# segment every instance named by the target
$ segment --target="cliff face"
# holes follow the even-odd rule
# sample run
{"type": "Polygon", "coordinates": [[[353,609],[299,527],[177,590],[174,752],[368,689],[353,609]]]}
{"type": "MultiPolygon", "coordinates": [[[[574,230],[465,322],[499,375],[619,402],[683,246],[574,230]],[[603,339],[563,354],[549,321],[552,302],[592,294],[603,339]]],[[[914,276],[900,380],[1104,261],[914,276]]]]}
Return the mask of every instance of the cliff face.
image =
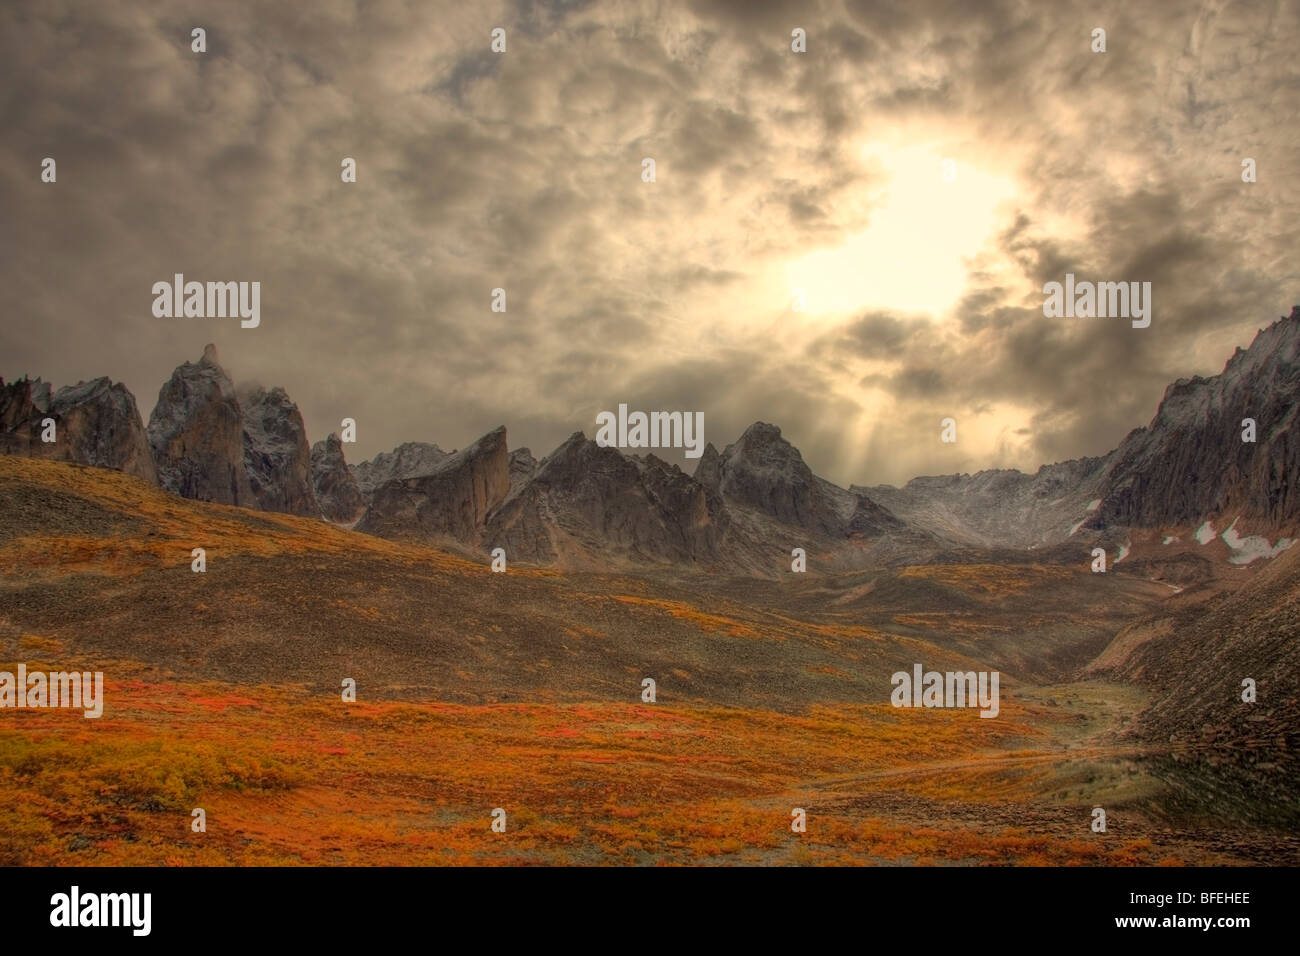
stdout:
{"type": "Polygon", "coordinates": [[[342,443],[336,434],[332,433],[326,439],[313,445],[311,451],[311,469],[314,490],[322,515],[332,521],[350,523],[359,517],[365,506],[361,492],[356,481],[345,460],[342,443]]]}
{"type": "Polygon", "coordinates": [[[126,472],[154,483],[157,477],[145,430],[133,396],[123,385],[102,377],[53,392],[49,383],[24,379],[7,385],[0,379],[0,453],[69,461],[126,472]],[[53,418],[55,425],[55,441],[49,444],[41,440],[45,418],[53,418]]]}
{"type": "Polygon", "coordinates": [[[504,427],[499,427],[463,450],[446,458],[432,473],[420,477],[391,479],[375,489],[368,509],[358,526],[358,530],[386,537],[407,538],[451,537],[463,543],[477,543],[485,525],[488,513],[503,502],[510,488],[510,463],[504,427]]]}
{"type": "Polygon", "coordinates": [[[560,560],[567,564],[601,566],[603,556],[646,562],[690,562],[715,557],[720,537],[720,502],[706,488],[676,468],[651,455],[639,458],[625,456],[613,448],[603,447],[577,432],[539,463],[528,481],[511,491],[509,500],[489,519],[487,545],[504,547],[509,555],[520,560],[543,563],[560,560]]]}
{"type": "Polygon", "coordinates": [[[1300,517],[1300,408],[1300,306],[1288,316],[1258,333],[1248,350],[1238,350],[1218,376],[1178,380],[1168,388],[1151,425],[1131,432],[1112,456],[1112,463],[1102,485],[1102,503],[1094,523],[1145,527],[1196,522],[1228,511],[1279,526],[1293,526],[1300,517]],[[1243,419],[1256,420],[1256,442],[1242,441],[1243,419]]]}
{"type": "Polygon", "coordinates": [[[158,473],[159,485],[186,498],[255,508],[257,503],[245,470],[242,414],[232,381],[218,362],[215,346],[208,345],[198,363],[183,363],[162,388],[148,425],[148,435],[158,473]]]}
{"type": "Polygon", "coordinates": [[[959,545],[1027,548],[1060,542],[1092,516],[1109,458],[1085,458],[1044,466],[1031,475],[1011,469],[984,470],[977,473],[914,478],[901,488],[889,486],[853,487],[856,492],[866,494],[909,525],[959,545]]]}
{"type": "Polygon", "coordinates": [[[526,448],[509,452],[503,427],[448,455],[436,445],[412,441],[350,468],[336,435],[310,449],[300,411],[280,387],[237,393],[210,345],[198,362],[181,364],[164,386],[145,430],[129,391],[105,378],[57,390],[41,380],[0,383],[0,452],[66,460],[128,471],[185,497],[350,522],[375,535],[459,542],[476,550],[503,545],[511,559],[595,568],[613,558],[634,563],[718,564],[735,573],[780,574],[793,547],[805,548],[824,570],[844,570],[882,561],[916,561],[950,548],[1045,548],[1127,540],[1129,529],[1196,527],[1211,518],[1244,517],[1251,535],[1267,524],[1293,536],[1300,522],[1300,321],[1300,306],[1231,357],[1220,375],[1179,380],[1168,388],[1150,425],[1134,431],[1109,455],[1046,465],[1033,475],[1007,470],[912,479],[905,487],[841,488],[817,476],[776,426],[757,421],[723,451],[707,445],[692,477],[652,455],[627,455],[575,434],[539,462],[526,448]],[[57,442],[41,443],[42,420],[55,419],[57,442]],[[1254,420],[1255,441],[1242,441],[1243,419],[1254,420]]]}
{"type": "Polygon", "coordinates": [[[724,499],[751,508],[780,522],[817,534],[838,535],[844,533],[844,520],[832,499],[804,461],[796,448],[783,438],[778,427],[760,422],[752,425],[713,462],[701,458],[701,466],[717,472],[717,489],[724,499]]]}
{"type": "Polygon", "coordinates": [[[262,510],[316,517],[321,514],[312,479],[311,454],[301,413],[283,389],[278,387],[268,390],[258,388],[244,393],[240,402],[242,418],[244,466],[257,506],[262,510]]]}
{"type": "Polygon", "coordinates": [[[363,461],[350,468],[363,496],[368,497],[380,486],[394,479],[419,477],[432,474],[451,456],[434,444],[422,442],[406,442],[396,447],[393,451],[381,453],[368,461],[363,461]]]}
{"type": "Polygon", "coordinates": [[[529,448],[520,448],[510,452],[509,464],[511,493],[516,492],[525,486],[532,478],[536,472],[538,465],[529,448]]]}

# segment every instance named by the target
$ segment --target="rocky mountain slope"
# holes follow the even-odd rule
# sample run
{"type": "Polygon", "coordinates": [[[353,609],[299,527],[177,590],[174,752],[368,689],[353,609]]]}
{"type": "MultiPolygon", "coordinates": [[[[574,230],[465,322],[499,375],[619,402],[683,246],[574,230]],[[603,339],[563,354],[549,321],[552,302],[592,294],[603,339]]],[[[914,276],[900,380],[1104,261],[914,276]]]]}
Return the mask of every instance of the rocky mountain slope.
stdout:
{"type": "Polygon", "coordinates": [[[610,564],[707,566],[767,576],[789,572],[792,548],[801,547],[824,567],[849,567],[882,557],[882,543],[934,550],[940,544],[932,535],[915,531],[873,501],[818,478],[775,426],[757,422],[721,454],[708,445],[693,477],[653,455],[628,455],[576,433],[538,463],[527,452],[505,456],[505,432],[499,429],[465,451],[435,464],[430,475],[390,480],[376,488],[358,530],[386,537],[434,540],[449,538],[477,555],[502,547],[511,561],[602,569],[610,564]],[[508,476],[499,481],[503,459],[508,476]]]}
{"type": "Polygon", "coordinates": [[[1254,531],[1292,531],[1300,524],[1300,485],[1295,478],[1300,462],[1300,306],[1259,333],[1248,349],[1238,349],[1218,376],[1181,379],[1169,386],[1150,424],[1132,431],[1110,454],[1044,466],[1032,476],[1010,469],[914,479],[902,488],[851,486],[915,527],[960,545],[1036,548],[1059,544],[1077,535],[1091,544],[1100,533],[1117,540],[1124,529],[1170,529],[1190,535],[1203,526],[1224,530],[1236,520],[1254,531]],[[1243,441],[1243,419],[1255,419],[1256,441],[1243,441]]]}
{"type": "Polygon", "coordinates": [[[651,455],[642,457],[626,456],[577,432],[539,463],[530,478],[518,465],[514,474],[524,482],[511,487],[509,499],[490,516],[485,540],[488,547],[503,547],[512,559],[538,563],[558,563],[570,566],[602,566],[612,559],[639,562],[671,562],[687,564],[716,557],[720,529],[718,525],[720,503],[702,486],[676,468],[651,455]]]}
{"type": "Polygon", "coordinates": [[[49,382],[25,379],[7,384],[0,378],[0,453],[69,461],[122,471],[150,481],[156,481],[156,472],[144,426],[133,396],[123,385],[103,377],[53,391],[49,382]],[[54,419],[54,441],[47,443],[42,440],[45,419],[54,419]]]}
{"type": "Polygon", "coordinates": [[[219,363],[215,346],[208,345],[197,363],[182,363],[161,390],[147,429],[161,487],[183,497],[247,507],[258,506],[245,466],[242,412],[233,383],[219,363]]]}
{"type": "Polygon", "coordinates": [[[1300,820],[1293,792],[1300,766],[1300,557],[1300,549],[1290,549],[1233,588],[1190,592],[1166,603],[1158,614],[1144,617],[1122,629],[1084,674],[1140,684],[1150,690],[1154,698],[1133,733],[1156,744],[1173,746],[1179,777],[1192,780],[1200,793],[1187,795],[1189,804],[1205,803],[1208,795],[1226,811],[1234,807],[1256,807],[1265,799],[1285,818],[1300,820]],[[1243,700],[1244,681],[1254,681],[1254,702],[1243,700]]]}
{"type": "Polygon", "coordinates": [[[426,476],[392,478],[374,489],[370,506],[358,525],[358,530],[385,537],[439,541],[447,538],[462,543],[476,542],[483,532],[488,513],[503,502],[510,487],[510,466],[505,427],[499,427],[463,450],[447,457],[426,476]]]}
{"type": "Polygon", "coordinates": [[[311,469],[311,453],[302,416],[283,388],[249,387],[238,391],[220,363],[214,346],[208,345],[198,363],[182,363],[163,387],[149,422],[148,434],[161,488],[188,498],[313,517],[321,516],[311,469]]]}
{"type": "Polygon", "coordinates": [[[312,472],[311,454],[301,413],[282,388],[276,387],[269,390],[258,387],[241,394],[245,470],[260,510],[288,513],[314,517],[322,513],[315,494],[312,472]]]}
{"type": "Polygon", "coordinates": [[[363,496],[368,499],[379,486],[394,479],[421,477],[432,473],[451,456],[434,444],[419,442],[405,442],[390,452],[380,453],[370,460],[349,467],[363,496]]]}
{"type": "Polygon", "coordinates": [[[1150,425],[1135,430],[1109,455],[1045,465],[1032,475],[1006,470],[912,479],[907,485],[841,488],[817,476],[776,426],[758,421],[721,452],[708,444],[692,476],[652,455],[628,455],[576,434],[538,462],[527,449],[509,450],[502,427],[460,452],[448,453],[432,443],[410,442],[350,467],[336,438],[312,451],[300,413],[281,388],[236,390],[210,345],[197,363],[183,363],[162,388],[143,441],[131,393],[103,378],[54,393],[46,382],[25,380],[0,387],[0,446],[6,453],[51,457],[128,470],[185,497],[350,522],[377,536],[435,539],[478,555],[503,546],[512,561],[598,568],[611,560],[643,565],[713,566],[763,576],[788,573],[792,549],[805,548],[810,566],[838,572],[883,563],[915,562],[969,548],[1088,554],[1099,542],[1117,562],[1142,547],[1132,560],[1152,562],[1151,542],[1221,537],[1233,560],[1276,555],[1291,542],[1258,535],[1294,533],[1300,522],[1300,494],[1293,476],[1300,465],[1297,401],[1300,396],[1300,311],[1298,307],[1233,356],[1220,375],[1179,380],[1169,387],[1150,425]],[[38,425],[47,414],[59,420],[59,444],[41,447],[38,425]],[[1241,441],[1245,418],[1255,419],[1256,441],[1241,441]]]}
{"type": "Polygon", "coordinates": [[[1101,487],[1101,506],[1091,524],[1148,527],[1197,523],[1211,516],[1240,515],[1275,528],[1294,527],[1300,514],[1300,325],[1300,305],[1287,317],[1258,333],[1248,350],[1238,349],[1218,376],[1181,379],[1169,386],[1151,423],[1130,433],[1112,455],[1101,487]],[[1256,422],[1256,441],[1243,441],[1243,420],[1249,418],[1256,422]]]}
{"type": "Polygon", "coordinates": [[[337,434],[331,433],[327,438],[313,445],[311,451],[311,470],[313,485],[322,515],[331,521],[349,523],[358,519],[365,507],[365,502],[355,477],[346,462],[342,444],[337,434]]]}
{"type": "Polygon", "coordinates": [[[1096,507],[1108,458],[1087,458],[1044,466],[1032,475],[1009,469],[989,470],[968,474],[912,478],[902,489],[889,486],[851,486],[851,491],[862,493],[891,511],[897,517],[944,540],[965,546],[1028,547],[1051,545],[1068,537],[1096,507]]]}

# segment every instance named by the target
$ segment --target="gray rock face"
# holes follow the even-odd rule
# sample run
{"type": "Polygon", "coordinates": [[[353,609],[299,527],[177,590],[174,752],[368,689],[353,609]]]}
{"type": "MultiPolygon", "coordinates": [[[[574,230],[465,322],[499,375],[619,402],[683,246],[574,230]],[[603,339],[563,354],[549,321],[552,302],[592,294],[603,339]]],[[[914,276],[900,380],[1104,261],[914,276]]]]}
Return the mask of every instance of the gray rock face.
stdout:
{"type": "Polygon", "coordinates": [[[419,442],[408,442],[400,445],[391,452],[380,453],[371,460],[349,466],[364,497],[368,497],[380,486],[395,479],[420,477],[434,473],[451,455],[434,444],[419,442]]]}
{"type": "Polygon", "coordinates": [[[1097,533],[1110,529],[1188,526],[1226,513],[1293,530],[1300,516],[1300,396],[1300,306],[1259,334],[1248,350],[1238,349],[1219,376],[1181,379],[1169,386],[1150,425],[1132,431],[1109,455],[1043,466],[1033,476],[1012,470],[983,471],[976,474],[915,478],[901,489],[885,486],[850,489],[867,495],[910,524],[958,544],[976,546],[1033,547],[1060,543],[1079,531],[1097,533]],[[1256,419],[1256,443],[1242,442],[1243,420],[1256,419]]]}
{"type": "Polygon", "coordinates": [[[487,546],[504,548],[512,559],[540,563],[562,562],[569,565],[600,566],[611,557],[640,563],[691,562],[715,556],[720,535],[720,502],[694,479],[652,455],[641,458],[624,456],[615,448],[601,447],[578,431],[538,464],[534,475],[489,519],[487,546]]]}
{"type": "Polygon", "coordinates": [[[47,416],[53,403],[51,385],[38,378],[34,380],[24,378],[6,385],[0,378],[0,449],[3,453],[35,457],[52,457],[57,453],[54,448],[41,442],[41,420],[47,416]]]}
{"type": "Polygon", "coordinates": [[[161,390],[147,430],[161,487],[187,498],[248,507],[258,506],[245,467],[242,412],[232,382],[218,362],[215,346],[208,345],[198,363],[182,363],[161,390]]]}
{"type": "Polygon", "coordinates": [[[302,417],[297,407],[282,388],[276,387],[269,390],[257,388],[246,391],[239,397],[242,416],[244,466],[257,508],[264,510],[314,517],[321,515],[312,480],[311,454],[302,417]]]}
{"type": "Polygon", "coordinates": [[[144,426],[133,396],[123,385],[102,377],[76,386],[66,386],[53,394],[49,383],[24,379],[7,385],[0,378],[0,453],[69,461],[117,470],[154,482],[157,478],[144,426]],[[46,443],[41,440],[44,418],[54,418],[56,442],[46,443]]]}
{"type": "Polygon", "coordinates": [[[704,486],[714,492],[720,494],[722,477],[721,472],[720,455],[712,442],[706,444],[695,471],[693,477],[704,486]]]}
{"type": "Polygon", "coordinates": [[[509,462],[510,482],[511,494],[521,489],[531,480],[537,469],[538,463],[528,448],[520,448],[510,452],[509,462]]]}
{"type": "Polygon", "coordinates": [[[432,473],[418,477],[391,479],[375,489],[368,509],[357,529],[383,537],[425,539],[447,537],[468,544],[477,544],[485,526],[488,513],[503,502],[510,488],[510,464],[506,441],[506,429],[502,426],[487,434],[465,449],[446,458],[432,473]]]}
{"type": "Polygon", "coordinates": [[[313,485],[322,515],[332,521],[348,523],[357,519],[366,506],[357,483],[345,460],[342,443],[336,433],[332,433],[324,440],[316,443],[311,449],[311,468],[313,485]]]}
{"type": "Polygon", "coordinates": [[[1102,486],[1102,502],[1095,523],[1148,527],[1189,523],[1228,512],[1280,526],[1294,526],[1300,514],[1300,308],[1295,306],[1290,315],[1259,332],[1248,350],[1237,350],[1217,377],[1181,379],[1169,386],[1150,426],[1132,431],[1114,453],[1102,486]],[[1252,417],[1257,423],[1256,443],[1242,442],[1242,421],[1252,417]]]}
{"type": "Polygon", "coordinates": [[[1229,513],[1294,532],[1300,519],[1300,310],[1299,306],[1231,358],[1219,376],[1179,380],[1169,387],[1150,426],[1132,431],[1110,455],[1046,465],[1033,474],[1004,470],[913,479],[903,487],[839,487],[816,476],[776,426],[757,422],[721,453],[709,443],[691,476],[651,455],[627,456],[576,433],[539,463],[526,448],[509,452],[502,427],[460,452],[446,453],[434,444],[411,442],[351,468],[335,435],[309,449],[300,412],[281,388],[237,393],[209,345],[199,362],[180,365],[162,390],[146,431],[129,391],[105,378],[58,390],[39,380],[0,383],[0,452],[61,459],[129,471],[186,497],[351,522],[363,514],[358,529],[387,537],[458,542],[474,549],[503,546],[512,560],[603,568],[611,559],[635,563],[711,564],[760,574],[787,573],[789,549],[804,546],[822,570],[846,569],[874,561],[907,561],[954,548],[1066,548],[1136,528],[1188,525],[1229,513]],[[40,420],[56,419],[58,442],[40,443],[40,420]],[[1240,441],[1244,418],[1258,422],[1255,443],[1240,441]]]}
{"type": "Polygon", "coordinates": [[[950,542],[966,546],[1027,548],[1060,542],[1093,515],[1087,508],[1100,497],[1100,485],[1108,458],[1086,458],[1045,466],[1033,475],[1010,469],[985,470],[977,473],[914,478],[902,488],[882,486],[850,488],[878,502],[908,524],[950,542]]]}
{"type": "Polygon", "coordinates": [[[844,533],[850,538],[870,538],[889,533],[896,533],[903,530],[905,524],[888,510],[867,496],[854,495],[853,506],[844,527],[844,533]]]}
{"type": "Polygon", "coordinates": [[[749,427],[735,443],[728,445],[720,456],[706,450],[697,469],[707,484],[717,489],[727,504],[750,508],[782,524],[795,527],[814,535],[835,538],[876,535],[903,529],[902,523],[885,508],[859,494],[842,489],[814,475],[796,448],[783,438],[778,427],[757,421],[749,427]]]}

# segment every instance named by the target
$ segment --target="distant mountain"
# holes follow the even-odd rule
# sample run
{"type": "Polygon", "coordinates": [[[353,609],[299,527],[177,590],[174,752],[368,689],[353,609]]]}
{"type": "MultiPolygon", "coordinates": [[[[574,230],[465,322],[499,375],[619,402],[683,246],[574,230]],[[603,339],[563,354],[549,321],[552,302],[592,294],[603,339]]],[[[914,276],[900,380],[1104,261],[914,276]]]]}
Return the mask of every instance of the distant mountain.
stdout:
{"type": "Polygon", "coordinates": [[[302,416],[283,388],[264,389],[257,387],[241,392],[240,400],[242,420],[245,469],[259,509],[314,517],[322,515],[313,485],[311,453],[302,416]]]}
{"type": "Polygon", "coordinates": [[[711,463],[704,476],[711,481],[716,477],[715,490],[726,499],[770,517],[779,522],[817,533],[832,535],[843,531],[844,519],[828,486],[815,477],[796,448],[783,438],[778,427],[757,421],[748,428],[735,443],[728,445],[715,464],[711,463]]]}
{"type": "Polygon", "coordinates": [[[1169,386],[1151,423],[1130,433],[1113,453],[1102,484],[1100,508],[1090,524],[1096,527],[1112,525],[1147,527],[1195,524],[1214,516],[1239,515],[1278,528],[1293,529],[1300,515],[1300,306],[1296,306],[1289,315],[1258,333],[1248,350],[1238,349],[1218,376],[1181,379],[1169,386]],[[1255,443],[1242,441],[1243,419],[1255,420],[1255,443]]]}
{"type": "Polygon", "coordinates": [[[184,362],[161,389],[147,429],[161,488],[188,498],[255,508],[258,504],[245,469],[242,412],[233,383],[219,363],[215,346],[209,344],[197,363],[184,362]]]}
{"type": "Polygon", "coordinates": [[[367,498],[381,485],[394,479],[419,477],[431,474],[451,456],[434,444],[419,442],[405,442],[390,452],[380,453],[370,460],[361,462],[350,467],[362,494],[367,498]]]}
{"type": "Polygon", "coordinates": [[[505,548],[508,556],[518,560],[574,566],[606,566],[611,558],[641,563],[691,563],[717,556],[719,502],[711,501],[707,490],[677,468],[649,455],[642,458],[622,455],[616,448],[602,447],[578,431],[538,464],[533,475],[521,485],[511,488],[509,499],[489,517],[485,545],[505,548]]]}
{"type": "Polygon", "coordinates": [[[793,549],[804,548],[810,567],[837,572],[877,564],[915,563],[940,554],[953,561],[972,549],[1078,557],[1100,542],[1115,562],[1130,555],[1130,537],[1149,549],[1129,561],[1169,580],[1204,579],[1206,552],[1150,551],[1150,539],[1224,540],[1231,561],[1280,553],[1291,541],[1261,536],[1300,529],[1300,435],[1300,310],[1299,306],[1231,358],[1220,375],[1179,380],[1169,387],[1150,425],[1135,430],[1109,455],[1045,465],[1032,475],[1010,470],[916,478],[904,485],[842,488],[816,475],[777,426],[757,421],[721,452],[707,444],[692,476],[652,455],[628,455],[576,433],[538,462],[528,449],[509,450],[502,426],[460,452],[447,453],[433,443],[410,442],[350,467],[335,436],[310,449],[300,413],[282,388],[236,390],[210,345],[197,363],[182,363],[162,389],[145,431],[129,391],[102,378],[54,393],[41,380],[0,384],[0,449],[6,453],[59,458],[131,471],[185,497],[327,518],[379,536],[437,541],[479,556],[502,546],[511,560],[571,567],[605,567],[612,561],[638,565],[714,567],[724,572],[765,576],[788,573],[793,549]],[[48,416],[58,421],[59,443],[40,444],[39,425],[48,416]],[[1254,419],[1255,442],[1242,441],[1243,419],[1254,419]]]}
{"type": "Polygon", "coordinates": [[[1300,306],[1258,334],[1248,349],[1238,349],[1219,376],[1180,379],[1169,386],[1150,425],[1134,430],[1108,455],[1043,466],[1034,476],[1008,469],[913,479],[902,488],[853,486],[851,490],[867,495],[913,526],[965,546],[1041,547],[1059,544],[1077,534],[1113,533],[1125,529],[1197,528],[1208,521],[1222,529],[1239,517],[1257,530],[1295,531],[1300,523],[1300,347],[1300,306]],[[1242,441],[1244,418],[1255,420],[1256,442],[1242,441]]]}
{"type": "Polygon", "coordinates": [[[346,462],[342,444],[337,434],[331,434],[311,447],[311,470],[314,488],[322,515],[332,521],[347,523],[357,520],[365,508],[365,502],[357,482],[346,462]]]}
{"type": "Polygon", "coordinates": [[[510,487],[510,466],[505,427],[499,427],[460,452],[446,457],[431,473],[416,477],[392,478],[374,489],[369,507],[357,527],[361,531],[392,538],[451,539],[463,543],[476,542],[482,534],[489,511],[503,502],[510,487]]]}
{"type": "Polygon", "coordinates": [[[147,429],[161,487],[188,498],[306,516],[320,516],[312,480],[310,451],[301,414],[283,389],[252,387],[240,393],[220,364],[215,346],[209,344],[198,362],[181,364],[162,388],[147,429]]]}
{"type": "Polygon", "coordinates": [[[968,474],[913,478],[902,489],[889,486],[851,486],[851,490],[880,503],[903,521],[954,544],[975,547],[1035,547],[1061,542],[1086,521],[1090,507],[1095,509],[1109,458],[1086,458],[1041,467],[1033,476],[1009,469],[981,471],[973,475],[968,474]]]}
{"type": "Polygon", "coordinates": [[[23,379],[6,385],[0,378],[0,453],[69,461],[122,471],[154,483],[158,478],[142,420],[133,396],[123,385],[102,377],[91,381],[63,387],[55,394],[47,381],[23,379]],[[55,441],[48,443],[42,440],[45,419],[53,419],[55,441]]]}

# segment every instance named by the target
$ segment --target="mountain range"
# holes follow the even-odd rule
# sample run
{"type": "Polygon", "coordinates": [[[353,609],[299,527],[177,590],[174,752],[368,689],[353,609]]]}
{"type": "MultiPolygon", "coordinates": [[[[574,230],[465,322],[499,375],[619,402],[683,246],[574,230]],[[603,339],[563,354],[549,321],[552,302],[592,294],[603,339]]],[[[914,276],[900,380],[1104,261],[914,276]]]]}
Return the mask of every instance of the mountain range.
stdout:
{"type": "Polygon", "coordinates": [[[432,443],[410,442],[352,466],[336,433],[310,446],[301,413],[282,388],[236,388],[210,344],[196,363],[184,362],[163,385],[146,427],[131,392],[105,377],[56,390],[39,378],[0,383],[0,452],[75,462],[127,472],[183,497],[331,521],[376,536],[430,543],[482,557],[500,546],[512,561],[569,568],[652,566],[720,568],[763,577],[789,572],[793,548],[804,548],[810,570],[841,571],[872,565],[912,563],[973,549],[1067,555],[1086,561],[1093,547],[1175,579],[1209,552],[1238,565],[1285,550],[1299,519],[1297,397],[1300,390],[1300,306],[1234,353],[1219,376],[1180,379],[1169,386],[1150,424],[1132,431],[1110,454],[1042,466],[1034,475],[1007,469],[913,479],[903,486],[838,486],[816,475],[776,425],[757,421],[721,451],[709,443],[691,475],[651,454],[625,454],[577,432],[539,461],[525,448],[510,450],[505,426],[449,453],[432,443]],[[1254,441],[1242,440],[1247,418],[1253,420],[1254,441]],[[52,420],[55,441],[41,440],[52,420]]]}

